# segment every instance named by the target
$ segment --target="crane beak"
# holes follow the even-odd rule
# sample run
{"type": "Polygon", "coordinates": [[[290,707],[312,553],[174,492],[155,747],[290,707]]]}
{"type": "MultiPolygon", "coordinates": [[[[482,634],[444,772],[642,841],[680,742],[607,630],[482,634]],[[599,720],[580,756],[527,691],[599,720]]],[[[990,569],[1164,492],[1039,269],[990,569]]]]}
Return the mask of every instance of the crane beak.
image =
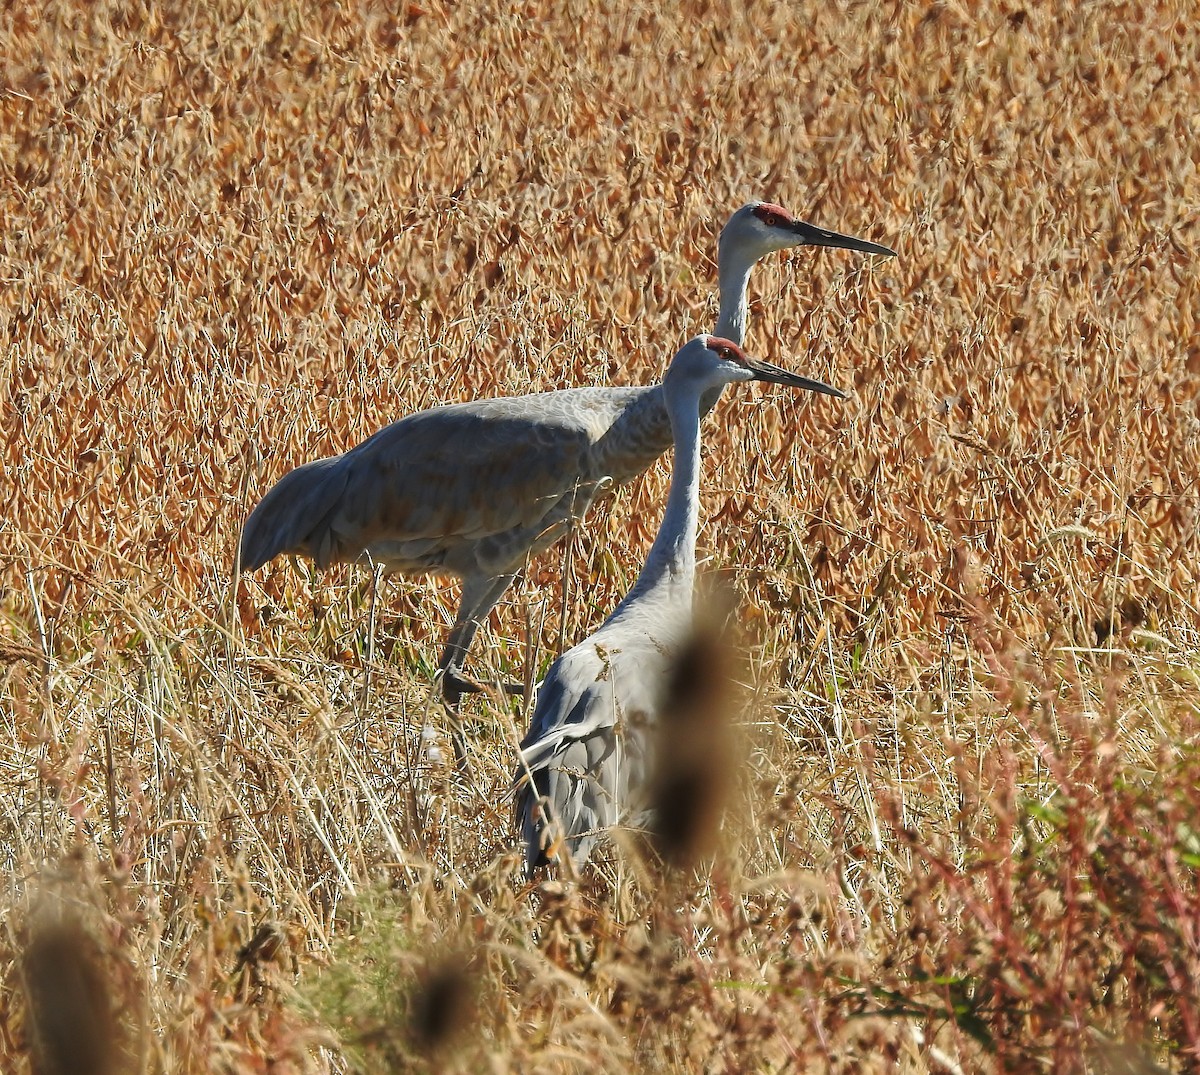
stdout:
{"type": "Polygon", "coordinates": [[[896,251],[886,246],[817,227],[804,221],[796,220],[791,224],[791,230],[799,237],[801,245],[832,247],[885,256],[896,256],[896,251]]]}
{"type": "Polygon", "coordinates": [[[843,399],[849,398],[849,394],[822,381],[796,374],[761,359],[749,358],[744,365],[753,372],[755,380],[799,388],[843,399]]]}

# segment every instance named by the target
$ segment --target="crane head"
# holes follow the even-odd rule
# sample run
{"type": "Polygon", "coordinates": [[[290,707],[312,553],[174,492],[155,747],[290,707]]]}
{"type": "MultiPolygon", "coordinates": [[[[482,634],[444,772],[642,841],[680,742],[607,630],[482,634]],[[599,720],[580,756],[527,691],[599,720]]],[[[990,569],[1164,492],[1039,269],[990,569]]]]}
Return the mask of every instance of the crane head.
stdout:
{"type": "Polygon", "coordinates": [[[793,373],[769,362],[750,356],[736,342],[720,337],[703,334],[693,338],[674,357],[668,369],[664,384],[669,390],[686,385],[693,391],[702,394],[732,383],[759,381],[799,388],[840,398],[848,398],[846,393],[819,380],[793,373]]]}
{"type": "Polygon", "coordinates": [[[728,256],[738,252],[752,262],[772,251],[799,246],[819,246],[840,248],[871,254],[895,256],[896,252],[889,247],[821,228],[796,218],[784,207],[770,202],[754,201],[743,206],[734,213],[722,231],[719,243],[719,252],[728,256]]]}

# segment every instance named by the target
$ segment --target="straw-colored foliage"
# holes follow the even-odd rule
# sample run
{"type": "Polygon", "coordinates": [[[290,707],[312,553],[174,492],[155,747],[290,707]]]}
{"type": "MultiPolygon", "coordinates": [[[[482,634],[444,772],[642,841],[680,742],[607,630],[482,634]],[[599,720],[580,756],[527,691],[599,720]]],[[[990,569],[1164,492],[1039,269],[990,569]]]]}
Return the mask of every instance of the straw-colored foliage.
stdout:
{"type": "MultiPolygon", "coordinates": [[[[12,1],[0,13],[0,1054],[5,1072],[634,1071],[1193,1070],[1200,1061],[1197,734],[1200,231],[1200,37],[1190,5],[846,2],[568,4],[12,1]],[[718,844],[693,873],[665,878],[618,849],[603,880],[531,888],[518,876],[507,792],[524,712],[490,695],[467,707],[471,774],[456,774],[430,673],[457,599],[453,585],[278,562],[230,589],[234,547],[247,509],[290,466],[347,448],[393,418],[440,402],[569,386],[652,381],[681,341],[715,323],[715,238],[729,212],[764,196],[817,223],[896,246],[895,261],[801,249],[755,271],[748,349],[854,391],[846,404],[775,390],[732,392],[706,424],[702,547],[733,584],[745,642],[736,738],[746,746],[718,844]]],[[[669,472],[666,462],[601,506],[517,586],[483,633],[470,667],[493,680],[523,675],[596,626],[631,582],[656,526],[669,472]]]]}

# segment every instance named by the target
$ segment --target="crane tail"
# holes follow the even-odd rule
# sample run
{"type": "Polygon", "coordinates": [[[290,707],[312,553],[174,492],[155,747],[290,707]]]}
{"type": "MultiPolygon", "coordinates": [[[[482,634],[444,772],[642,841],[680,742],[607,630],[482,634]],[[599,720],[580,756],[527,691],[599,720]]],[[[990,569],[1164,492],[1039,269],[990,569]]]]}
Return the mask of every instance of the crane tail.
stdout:
{"type": "Polygon", "coordinates": [[[244,526],[241,541],[241,562],[243,571],[254,571],[278,555],[289,553],[304,553],[312,557],[319,567],[325,567],[335,558],[336,542],[331,529],[331,519],[345,490],[348,477],[340,456],[312,461],[290,471],[269,490],[249,516],[244,526]]]}
{"type": "Polygon", "coordinates": [[[537,769],[532,774],[533,782],[519,773],[520,782],[515,803],[515,811],[520,837],[525,846],[525,868],[527,876],[531,876],[536,869],[550,864],[546,837],[548,832],[544,817],[545,797],[549,790],[546,771],[537,769]]]}
{"type": "Polygon", "coordinates": [[[562,854],[568,852],[575,870],[583,868],[602,831],[617,820],[611,794],[604,789],[595,775],[583,772],[579,767],[555,758],[546,768],[532,768],[532,782],[521,774],[516,801],[516,816],[521,838],[524,843],[526,876],[531,876],[536,869],[561,860],[562,854]]]}

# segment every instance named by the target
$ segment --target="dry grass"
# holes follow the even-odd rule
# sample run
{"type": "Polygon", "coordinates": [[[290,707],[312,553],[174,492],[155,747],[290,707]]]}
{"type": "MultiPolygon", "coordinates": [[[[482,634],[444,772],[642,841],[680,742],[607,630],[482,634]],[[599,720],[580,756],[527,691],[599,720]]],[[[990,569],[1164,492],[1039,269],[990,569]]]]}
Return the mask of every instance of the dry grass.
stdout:
{"type": "MultiPolygon", "coordinates": [[[[1187,5],[960,3],[634,4],[617,17],[582,2],[554,15],[535,5],[12,2],[0,14],[0,394],[0,615],[0,1054],[5,1072],[74,1070],[38,997],[59,987],[85,997],[101,1048],[94,1070],[217,1072],[384,1070],[1146,1071],[1200,1066],[1198,702],[1200,399],[1196,33],[1187,5]],[[467,396],[652,379],[681,341],[715,321],[715,234],[733,207],[764,194],[821,223],[898,246],[894,263],[803,250],[757,270],[750,348],[857,391],[847,405],[818,405],[777,392],[726,400],[706,428],[705,547],[732,570],[749,633],[745,782],[712,865],[662,888],[621,857],[607,883],[529,893],[516,876],[505,794],[521,716],[485,698],[472,716],[473,777],[455,778],[428,675],[456,600],[451,586],[389,581],[379,596],[380,638],[368,662],[369,578],[277,563],[228,597],[233,547],[248,506],[292,464],[348,447],[396,415],[467,396]]],[[[540,561],[495,618],[478,661],[505,679],[593,627],[630,582],[657,523],[665,465],[589,519],[567,548],[540,561]]]]}

